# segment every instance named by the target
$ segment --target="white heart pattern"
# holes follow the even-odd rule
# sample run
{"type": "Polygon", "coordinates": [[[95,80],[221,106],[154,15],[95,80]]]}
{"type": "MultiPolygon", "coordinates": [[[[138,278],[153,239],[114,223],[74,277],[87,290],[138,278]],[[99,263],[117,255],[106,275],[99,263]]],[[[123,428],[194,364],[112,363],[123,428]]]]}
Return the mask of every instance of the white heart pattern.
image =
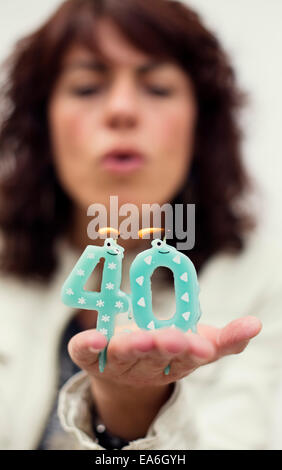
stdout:
{"type": "Polygon", "coordinates": [[[147,326],[148,329],[155,329],[155,326],[153,321],[151,321],[147,326]]]}
{"type": "Polygon", "coordinates": [[[151,264],[152,256],[151,255],[147,256],[145,259],[144,257],[144,262],[146,262],[149,266],[151,264]]]}
{"type": "Polygon", "coordinates": [[[188,292],[185,292],[181,297],[181,299],[187,302],[189,302],[189,297],[188,292]]]}
{"type": "Polygon", "coordinates": [[[191,312],[184,312],[182,315],[186,321],[188,321],[190,316],[191,312]]]}
{"type": "Polygon", "coordinates": [[[180,279],[186,282],[188,281],[188,277],[187,272],[184,272],[180,277],[180,279]]]}
{"type": "Polygon", "coordinates": [[[144,277],[145,276],[138,276],[140,277],[136,278],[136,282],[141,286],[143,285],[144,277]]]}
{"type": "Polygon", "coordinates": [[[143,307],[145,307],[146,306],[144,297],[142,297],[138,300],[137,304],[143,307]]]}
{"type": "Polygon", "coordinates": [[[178,264],[180,264],[180,255],[178,255],[180,254],[176,255],[173,259],[174,262],[178,264]]]}

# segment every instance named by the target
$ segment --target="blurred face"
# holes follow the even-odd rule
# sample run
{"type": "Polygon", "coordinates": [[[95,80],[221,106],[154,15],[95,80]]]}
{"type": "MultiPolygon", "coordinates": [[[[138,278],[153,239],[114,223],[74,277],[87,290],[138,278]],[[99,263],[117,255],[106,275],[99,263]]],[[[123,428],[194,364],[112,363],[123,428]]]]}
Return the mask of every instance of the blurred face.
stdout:
{"type": "Polygon", "coordinates": [[[49,101],[48,118],[55,165],[59,179],[64,189],[74,202],[74,206],[85,213],[91,203],[101,203],[109,207],[109,195],[118,195],[120,204],[131,202],[139,206],[143,203],[160,203],[169,202],[178,191],[186,178],[191,160],[194,130],[196,117],[196,106],[192,86],[186,74],[173,62],[161,62],[134,48],[123,36],[113,23],[106,19],[100,21],[98,31],[99,42],[103,53],[103,59],[78,45],[69,49],[64,58],[62,73],[58,78],[49,101]]]}

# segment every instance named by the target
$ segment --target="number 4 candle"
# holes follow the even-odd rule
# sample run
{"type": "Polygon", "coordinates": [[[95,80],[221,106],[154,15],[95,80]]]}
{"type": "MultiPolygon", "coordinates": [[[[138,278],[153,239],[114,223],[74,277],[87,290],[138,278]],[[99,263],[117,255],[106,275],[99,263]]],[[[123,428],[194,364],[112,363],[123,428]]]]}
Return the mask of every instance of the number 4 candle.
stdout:
{"type": "MultiPolygon", "coordinates": [[[[102,333],[108,340],[114,335],[115,318],[118,313],[129,311],[131,303],[130,297],[120,289],[121,280],[122,262],[124,254],[124,248],[118,245],[115,240],[111,238],[107,238],[104,243],[104,247],[100,247],[91,245],[87,246],[74,268],[63,285],[61,294],[62,300],[66,305],[77,308],[89,309],[98,311],[97,325],[96,329],[102,333]],[[87,291],[83,288],[92,272],[102,257],[105,258],[102,277],[101,290],[100,292],[87,291]]],[[[99,371],[103,372],[106,362],[108,344],[99,355],[99,371]]]]}

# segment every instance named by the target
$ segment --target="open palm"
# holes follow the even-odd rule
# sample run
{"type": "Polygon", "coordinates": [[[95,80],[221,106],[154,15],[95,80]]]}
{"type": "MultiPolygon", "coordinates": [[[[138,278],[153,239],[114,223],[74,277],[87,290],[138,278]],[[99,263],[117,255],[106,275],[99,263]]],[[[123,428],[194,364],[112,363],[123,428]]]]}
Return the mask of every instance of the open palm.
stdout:
{"type": "Polygon", "coordinates": [[[118,328],[108,344],[107,357],[107,363],[103,374],[99,370],[99,353],[107,344],[106,338],[95,329],[83,331],[73,337],[70,341],[68,347],[71,358],[80,368],[85,370],[90,376],[102,381],[109,382],[116,386],[131,386],[136,388],[154,384],[154,386],[167,384],[183,378],[199,367],[208,363],[213,362],[226,355],[239,353],[243,351],[250,340],[260,332],[262,325],[256,317],[248,316],[233,321],[221,328],[200,324],[198,326],[198,334],[184,332],[177,328],[166,328],[150,331],[141,330],[136,326],[135,330],[128,334],[119,334],[118,328]],[[164,369],[170,363],[170,371],[168,375],[164,375],[164,369]]]}

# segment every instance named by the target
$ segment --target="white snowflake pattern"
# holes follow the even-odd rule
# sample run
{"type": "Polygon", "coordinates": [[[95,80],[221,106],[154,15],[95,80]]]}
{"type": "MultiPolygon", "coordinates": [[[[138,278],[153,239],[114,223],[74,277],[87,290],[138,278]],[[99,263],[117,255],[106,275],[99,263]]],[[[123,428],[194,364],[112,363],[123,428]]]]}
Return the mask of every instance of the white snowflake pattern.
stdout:
{"type": "Polygon", "coordinates": [[[80,276],[84,276],[85,272],[84,270],[80,269],[77,270],[77,275],[80,276]]]}
{"type": "Polygon", "coordinates": [[[114,284],[110,282],[106,283],[106,289],[111,290],[115,289],[114,288],[114,284]]]}
{"type": "Polygon", "coordinates": [[[115,307],[120,308],[124,307],[123,306],[123,302],[119,301],[118,300],[115,304],[115,307]]]}
{"type": "Polygon", "coordinates": [[[85,298],[84,297],[80,297],[78,300],[78,304],[80,304],[84,305],[86,302],[85,298]]]}
{"type": "Polygon", "coordinates": [[[100,307],[104,307],[104,300],[103,302],[100,298],[98,301],[97,299],[96,306],[100,307]]]}
{"type": "Polygon", "coordinates": [[[108,268],[111,270],[115,270],[117,265],[115,264],[117,263],[112,262],[110,263],[108,263],[108,268]]]}
{"type": "Polygon", "coordinates": [[[93,253],[88,253],[87,258],[90,259],[94,259],[95,258],[95,254],[93,253]]]}
{"type": "Polygon", "coordinates": [[[103,315],[102,317],[102,321],[107,322],[111,321],[110,320],[110,316],[108,315],[103,315]]]}
{"type": "Polygon", "coordinates": [[[66,290],[66,294],[69,295],[74,295],[74,293],[72,289],[71,288],[67,288],[66,290]]]}
{"type": "Polygon", "coordinates": [[[104,328],[103,328],[99,330],[103,335],[107,335],[108,334],[108,330],[104,328]]]}

